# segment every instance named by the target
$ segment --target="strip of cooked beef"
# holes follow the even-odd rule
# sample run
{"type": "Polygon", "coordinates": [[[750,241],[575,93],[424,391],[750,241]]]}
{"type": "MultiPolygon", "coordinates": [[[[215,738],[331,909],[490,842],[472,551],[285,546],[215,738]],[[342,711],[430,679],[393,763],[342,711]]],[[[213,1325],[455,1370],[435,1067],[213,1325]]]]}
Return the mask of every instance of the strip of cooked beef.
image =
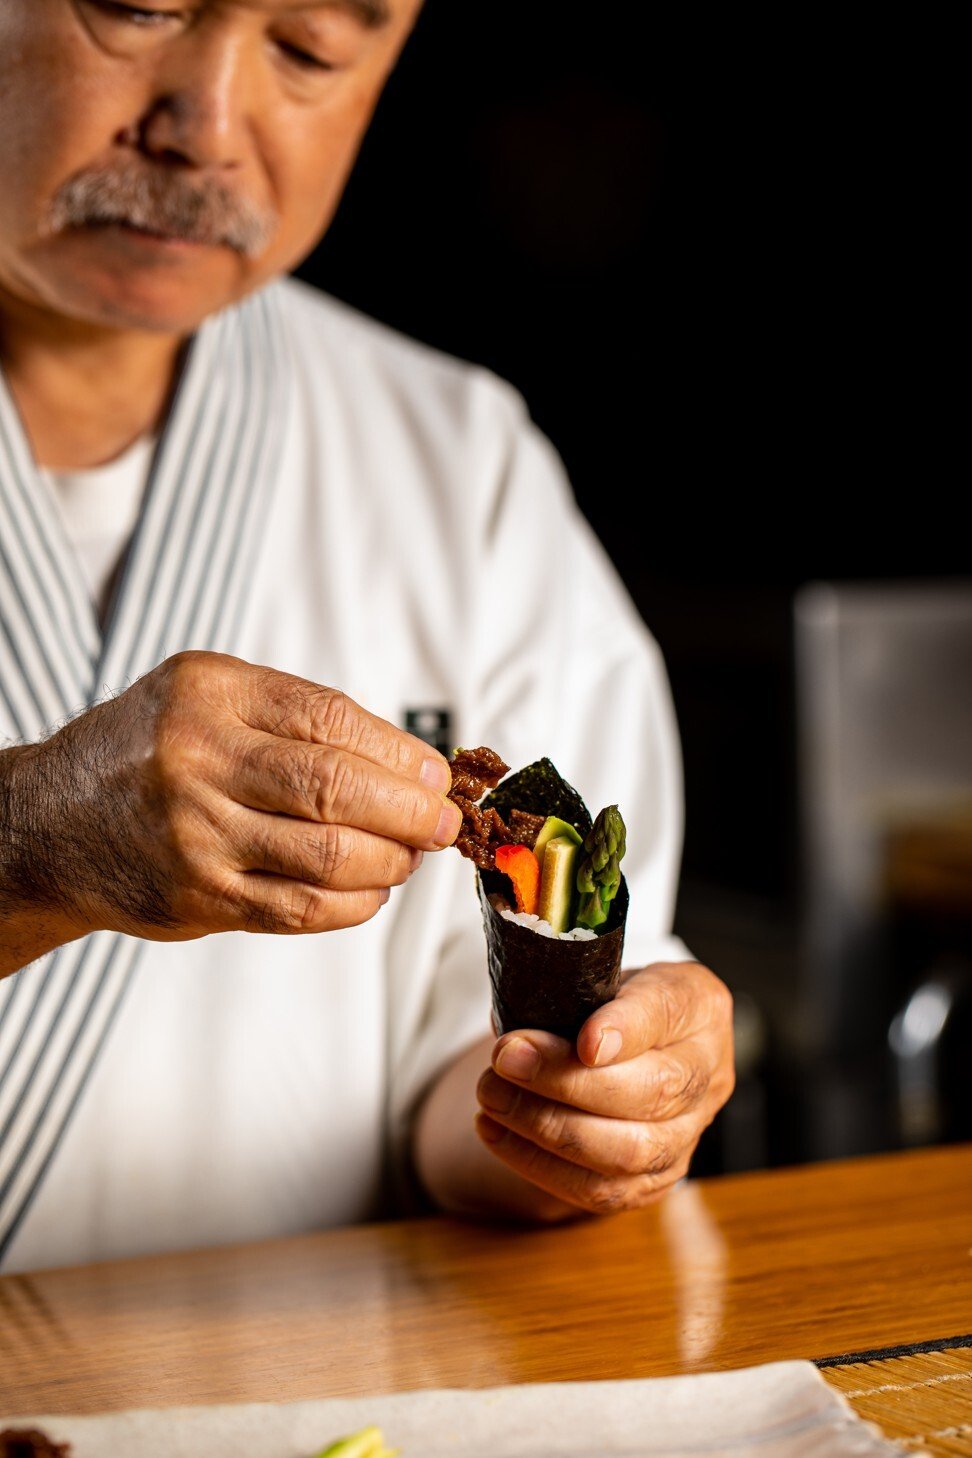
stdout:
{"type": "Polygon", "coordinates": [[[450,761],[452,772],[452,785],[448,796],[458,807],[462,815],[462,825],[454,846],[481,869],[495,869],[495,851],[498,845],[509,843],[514,839],[497,811],[480,809],[476,802],[489,790],[494,789],[510,768],[496,752],[484,745],[474,749],[458,749],[450,761]]]}
{"type": "Polygon", "coordinates": [[[501,845],[510,843],[512,839],[499,813],[495,809],[481,810],[472,802],[456,799],[463,816],[463,824],[454,845],[463,855],[472,860],[479,869],[488,870],[495,869],[495,850],[501,845]]]}
{"type": "Polygon", "coordinates": [[[484,809],[477,803],[487,791],[494,789],[510,768],[496,752],[484,745],[474,749],[458,749],[450,761],[453,777],[449,797],[460,809],[464,821],[454,846],[481,869],[495,869],[495,851],[502,844],[516,843],[533,848],[545,817],[513,807],[506,822],[495,808],[484,809]]]}
{"type": "Polygon", "coordinates": [[[507,826],[513,842],[527,846],[532,850],[536,843],[537,838],[546,818],[545,816],[514,808],[509,812],[507,826]]]}
{"type": "Polygon", "coordinates": [[[70,1458],[71,1445],[55,1443],[38,1429],[19,1429],[7,1428],[0,1432],[0,1458],[70,1458]]]}
{"type": "Polygon", "coordinates": [[[452,777],[451,796],[459,795],[476,803],[488,790],[494,789],[510,768],[494,750],[484,746],[473,749],[457,749],[450,762],[452,777]]]}

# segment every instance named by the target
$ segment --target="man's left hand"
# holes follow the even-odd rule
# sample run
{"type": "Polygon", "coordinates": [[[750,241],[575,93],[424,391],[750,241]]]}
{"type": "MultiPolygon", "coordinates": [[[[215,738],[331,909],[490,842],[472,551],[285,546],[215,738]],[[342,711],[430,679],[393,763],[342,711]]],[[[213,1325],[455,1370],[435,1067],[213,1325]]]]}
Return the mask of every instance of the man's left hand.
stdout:
{"type": "Polygon", "coordinates": [[[480,1136],[502,1162],[528,1181],[567,1204],[596,1214],[637,1208],[650,1203],[686,1174],[699,1139],[734,1088],[732,998],[724,983],[699,963],[658,963],[628,975],[615,998],[596,1011],[583,1026],[575,1044],[549,1033],[526,1029],[503,1035],[493,1047],[492,1066],[479,1080],[477,1128],[480,1136]]]}

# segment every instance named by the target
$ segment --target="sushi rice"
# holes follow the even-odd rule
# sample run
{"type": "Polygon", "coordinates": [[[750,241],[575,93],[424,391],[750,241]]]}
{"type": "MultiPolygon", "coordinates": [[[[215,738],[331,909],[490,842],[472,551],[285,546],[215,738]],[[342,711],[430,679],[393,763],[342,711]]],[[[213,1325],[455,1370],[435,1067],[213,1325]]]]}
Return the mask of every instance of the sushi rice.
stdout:
{"type": "Polygon", "coordinates": [[[549,922],[532,913],[510,911],[505,909],[500,911],[500,915],[505,919],[524,926],[541,935],[563,941],[586,941],[596,939],[597,933],[593,930],[579,926],[561,933],[555,933],[549,922]]]}

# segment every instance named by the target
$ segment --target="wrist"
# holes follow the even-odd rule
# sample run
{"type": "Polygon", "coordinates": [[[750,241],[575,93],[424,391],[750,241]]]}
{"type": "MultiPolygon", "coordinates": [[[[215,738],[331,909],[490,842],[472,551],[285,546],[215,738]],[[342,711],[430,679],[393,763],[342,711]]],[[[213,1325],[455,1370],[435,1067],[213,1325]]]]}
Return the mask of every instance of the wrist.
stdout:
{"type": "Polygon", "coordinates": [[[64,804],[48,748],[49,741],[41,745],[16,746],[0,752],[0,975],[16,969],[54,946],[72,940],[90,930],[73,898],[71,879],[61,868],[58,853],[64,827],[60,823],[64,804]]]}

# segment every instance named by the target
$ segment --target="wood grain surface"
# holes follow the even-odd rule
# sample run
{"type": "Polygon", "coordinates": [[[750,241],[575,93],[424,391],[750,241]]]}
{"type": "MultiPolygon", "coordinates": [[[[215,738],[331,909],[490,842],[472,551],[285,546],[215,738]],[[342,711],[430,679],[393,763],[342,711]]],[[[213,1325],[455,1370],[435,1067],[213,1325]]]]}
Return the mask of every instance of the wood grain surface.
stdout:
{"type": "Polygon", "coordinates": [[[485,1227],[438,1219],[351,1228],[285,1240],[0,1278],[0,1413],[83,1412],[189,1403],[282,1400],[452,1385],[475,1387],[530,1381],[640,1377],[723,1369],[788,1358],[842,1356],[972,1332],[972,1144],[687,1182],[649,1210],[543,1230],[485,1227]]]}

